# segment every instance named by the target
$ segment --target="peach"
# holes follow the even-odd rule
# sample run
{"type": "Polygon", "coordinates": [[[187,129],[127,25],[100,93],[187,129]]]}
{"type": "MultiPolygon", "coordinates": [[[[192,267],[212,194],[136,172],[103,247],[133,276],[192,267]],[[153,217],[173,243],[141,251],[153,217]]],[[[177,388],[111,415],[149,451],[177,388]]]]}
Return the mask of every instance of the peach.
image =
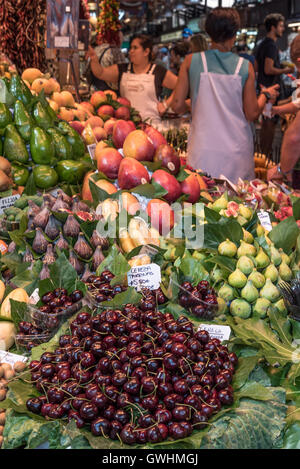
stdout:
{"type": "Polygon", "coordinates": [[[113,100],[117,100],[117,96],[116,92],[115,92],[111,90],[104,90],[104,92],[106,96],[110,95],[112,99],[113,100]]]}
{"type": "Polygon", "coordinates": [[[80,103],[80,105],[83,109],[84,108],[92,114],[94,114],[95,110],[94,111],[94,107],[90,102],[86,101],[84,101],[80,103]]]}
{"type": "Polygon", "coordinates": [[[185,180],[181,182],[181,187],[182,193],[189,195],[189,196],[186,200],[187,202],[194,203],[198,201],[200,196],[200,188],[196,174],[190,174],[185,180]]]}
{"type": "Polygon", "coordinates": [[[82,122],[78,121],[70,121],[69,123],[72,128],[73,128],[81,135],[85,127],[84,126],[82,122]]]}
{"type": "Polygon", "coordinates": [[[144,184],[150,182],[150,177],[146,168],[138,161],[132,158],[123,158],[120,165],[118,175],[118,184],[121,189],[131,189],[141,184],[144,184]]]}
{"type": "Polygon", "coordinates": [[[31,84],[37,79],[43,77],[43,74],[39,69],[35,68],[28,68],[23,71],[21,78],[22,78],[24,82],[25,80],[31,84]]]}
{"type": "Polygon", "coordinates": [[[128,120],[130,119],[130,111],[128,107],[122,106],[115,111],[115,116],[117,119],[121,119],[128,120]]]}
{"type": "Polygon", "coordinates": [[[181,194],[181,188],[180,184],[175,177],[164,170],[159,169],[154,172],[152,176],[152,180],[153,180],[163,187],[167,192],[167,194],[163,196],[169,203],[171,203],[178,199],[178,198],[181,194]]]}
{"type": "Polygon", "coordinates": [[[111,179],[115,179],[118,177],[118,173],[121,162],[123,158],[121,154],[113,147],[107,147],[101,150],[102,151],[97,151],[97,146],[95,154],[97,162],[97,167],[98,171],[104,173],[107,177],[111,179]]]}
{"type": "Polygon", "coordinates": [[[125,120],[118,120],[115,124],[113,128],[112,139],[114,144],[117,149],[122,148],[125,140],[128,135],[132,132],[132,126],[125,120]]]}
{"type": "Polygon", "coordinates": [[[106,131],[108,135],[112,135],[114,126],[117,121],[115,118],[109,118],[104,124],[104,128],[106,131]]]}
{"type": "Polygon", "coordinates": [[[54,92],[52,95],[52,100],[56,102],[60,108],[61,107],[64,106],[64,98],[62,97],[60,92],[54,92]]]}
{"type": "Polygon", "coordinates": [[[100,91],[95,91],[92,95],[90,99],[90,102],[94,108],[98,108],[101,104],[107,101],[107,98],[104,92],[99,90],[100,91]]]}
{"type": "Polygon", "coordinates": [[[146,133],[141,130],[135,130],[128,134],[124,142],[123,146],[124,156],[127,157],[133,158],[139,161],[152,161],[153,159],[155,149],[151,142],[146,133]]]}
{"type": "Polygon", "coordinates": [[[102,140],[107,138],[107,133],[103,127],[96,127],[94,128],[93,129],[94,135],[96,139],[98,142],[102,140]]]}
{"type": "Polygon", "coordinates": [[[174,212],[171,207],[168,203],[159,199],[153,199],[148,202],[147,208],[147,213],[151,221],[151,226],[158,230],[162,236],[166,236],[174,226],[174,212]]]}
{"type": "Polygon", "coordinates": [[[74,107],[75,107],[75,101],[73,96],[71,92],[67,91],[62,91],[60,94],[60,95],[63,100],[63,106],[74,107]]]}
{"type": "Polygon", "coordinates": [[[162,144],[157,147],[153,160],[154,161],[161,161],[162,167],[163,167],[169,170],[171,174],[175,175],[179,173],[180,167],[180,159],[173,148],[170,145],[166,144],[162,144]]]}
{"type": "Polygon", "coordinates": [[[85,126],[86,125],[89,125],[93,128],[98,127],[103,127],[103,121],[100,117],[96,116],[93,116],[86,120],[85,126]]]}
{"type": "Polygon", "coordinates": [[[61,107],[59,113],[59,115],[61,119],[70,122],[68,121],[73,121],[75,116],[74,111],[72,109],[68,109],[65,107],[61,107]]]}
{"type": "Polygon", "coordinates": [[[123,97],[119,97],[118,99],[117,97],[117,101],[118,103],[123,105],[124,106],[131,107],[131,103],[128,99],[123,97]]]}
{"type": "Polygon", "coordinates": [[[114,117],[114,110],[112,106],[108,105],[103,105],[99,107],[97,111],[98,116],[102,118],[103,119],[107,118],[107,116],[114,117]]]}

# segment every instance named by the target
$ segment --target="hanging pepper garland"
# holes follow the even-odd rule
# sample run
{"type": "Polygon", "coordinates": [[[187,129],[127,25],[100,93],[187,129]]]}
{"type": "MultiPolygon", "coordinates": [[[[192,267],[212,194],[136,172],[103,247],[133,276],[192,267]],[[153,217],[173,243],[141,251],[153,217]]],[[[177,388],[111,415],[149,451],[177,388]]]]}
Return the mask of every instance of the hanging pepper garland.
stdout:
{"type": "Polygon", "coordinates": [[[119,2],[115,0],[102,0],[99,5],[100,13],[98,18],[97,39],[97,44],[106,43],[119,45],[119,33],[121,26],[119,19],[119,2]]]}

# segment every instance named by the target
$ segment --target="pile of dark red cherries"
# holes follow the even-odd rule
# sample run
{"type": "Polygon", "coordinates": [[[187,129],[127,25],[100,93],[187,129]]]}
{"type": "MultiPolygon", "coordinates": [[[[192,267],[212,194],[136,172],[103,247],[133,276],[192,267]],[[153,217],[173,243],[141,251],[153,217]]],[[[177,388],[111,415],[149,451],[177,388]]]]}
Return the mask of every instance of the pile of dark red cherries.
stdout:
{"type": "Polygon", "coordinates": [[[48,419],[63,419],[68,422],[74,419],[78,428],[89,426],[93,435],[118,439],[127,445],[163,442],[168,438],[176,440],[188,437],[195,429],[204,429],[210,417],[219,411],[223,405],[231,405],[233,401],[233,389],[230,384],[237,364],[237,356],[220,343],[219,339],[212,339],[206,330],[194,331],[192,322],[185,316],[174,318],[172,314],[157,311],[155,305],[155,294],[147,292],[147,301],[141,301],[139,305],[126,304],[123,309],[108,309],[94,315],[84,311],[79,312],[70,325],[71,335],[62,335],[59,340],[59,347],[53,352],[44,352],[38,361],[30,362],[31,379],[42,396],[30,398],[27,402],[27,409],[48,419]]]}
{"type": "Polygon", "coordinates": [[[19,329],[17,335],[17,341],[20,346],[25,346],[27,350],[30,350],[39,343],[44,341],[43,337],[47,337],[47,335],[60,326],[62,320],[73,315],[80,309],[82,305],[80,302],[84,294],[79,290],[74,290],[69,296],[66,289],[62,288],[56,288],[56,290],[50,291],[43,295],[41,299],[42,305],[36,308],[32,307],[31,310],[31,322],[27,321],[21,321],[19,324],[19,329]],[[43,339],[40,342],[39,338],[43,339]]]}
{"type": "Polygon", "coordinates": [[[186,309],[191,311],[191,313],[198,317],[205,319],[212,320],[216,313],[217,313],[218,307],[217,295],[214,289],[210,285],[208,281],[204,280],[199,282],[196,286],[193,286],[191,282],[186,281],[181,284],[180,288],[181,290],[179,294],[179,304],[186,309]]]}

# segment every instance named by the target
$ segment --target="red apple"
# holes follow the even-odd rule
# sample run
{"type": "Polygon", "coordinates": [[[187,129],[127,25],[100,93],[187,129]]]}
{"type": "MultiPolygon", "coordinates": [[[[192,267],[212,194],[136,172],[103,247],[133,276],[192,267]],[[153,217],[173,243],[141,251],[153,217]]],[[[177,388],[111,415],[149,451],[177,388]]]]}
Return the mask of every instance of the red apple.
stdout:
{"type": "Polygon", "coordinates": [[[128,99],[123,97],[119,97],[118,99],[117,97],[117,102],[123,105],[124,106],[131,107],[131,103],[128,99]]]}
{"type": "Polygon", "coordinates": [[[119,168],[123,158],[121,154],[115,149],[111,147],[106,147],[99,152],[96,156],[97,162],[97,169],[111,179],[117,179],[118,175],[119,168]]]}
{"type": "Polygon", "coordinates": [[[90,99],[90,102],[94,108],[98,108],[101,104],[107,101],[107,97],[105,93],[104,92],[99,90],[100,91],[95,91],[92,95],[90,99]]]}
{"type": "Polygon", "coordinates": [[[166,144],[162,144],[157,147],[153,160],[154,161],[161,161],[162,167],[163,167],[167,168],[170,172],[171,174],[176,175],[177,175],[180,169],[180,159],[173,148],[170,145],[166,144]]]}
{"type": "Polygon", "coordinates": [[[167,142],[164,136],[156,129],[148,125],[147,125],[144,130],[145,133],[147,134],[151,141],[156,151],[159,145],[163,144],[167,144],[167,142]]]}
{"type": "Polygon", "coordinates": [[[197,175],[193,174],[190,174],[185,180],[181,182],[181,187],[182,193],[189,195],[189,196],[186,200],[188,201],[186,202],[194,203],[198,201],[200,196],[200,187],[199,183],[197,179],[197,175]]]}
{"type": "Polygon", "coordinates": [[[180,184],[175,177],[164,170],[160,169],[154,172],[152,176],[152,179],[163,187],[167,192],[167,194],[163,196],[169,203],[171,203],[178,199],[178,198],[181,194],[181,188],[180,184]]]}
{"type": "Polygon", "coordinates": [[[120,165],[118,175],[118,184],[121,189],[131,189],[141,184],[144,184],[150,182],[150,177],[146,168],[138,161],[132,158],[123,158],[120,165]]]}
{"type": "Polygon", "coordinates": [[[125,106],[120,106],[115,112],[115,116],[117,119],[121,119],[128,120],[130,119],[130,112],[129,108],[125,106]]]}
{"type": "Polygon", "coordinates": [[[102,118],[107,118],[106,116],[114,117],[114,110],[112,106],[108,105],[103,105],[99,107],[97,111],[98,116],[99,116],[102,118]]]}
{"type": "Polygon", "coordinates": [[[117,121],[115,118],[109,118],[104,124],[104,128],[106,131],[108,135],[112,135],[114,126],[117,121]]]}
{"type": "Polygon", "coordinates": [[[69,122],[69,125],[74,129],[81,135],[85,127],[83,123],[79,121],[73,121],[69,122]]]}
{"type": "Polygon", "coordinates": [[[162,236],[166,236],[174,226],[174,212],[168,203],[159,199],[153,199],[148,202],[147,208],[147,213],[150,218],[152,226],[157,229],[162,236]]]}
{"type": "Polygon", "coordinates": [[[141,130],[134,130],[127,136],[124,142],[123,148],[124,156],[127,157],[133,158],[140,161],[152,161],[153,159],[155,149],[151,142],[146,133],[141,130]]]}
{"type": "Polygon", "coordinates": [[[113,143],[117,149],[122,148],[125,140],[127,136],[131,131],[132,133],[132,126],[125,120],[118,120],[115,124],[113,130],[112,137],[113,143]]]}

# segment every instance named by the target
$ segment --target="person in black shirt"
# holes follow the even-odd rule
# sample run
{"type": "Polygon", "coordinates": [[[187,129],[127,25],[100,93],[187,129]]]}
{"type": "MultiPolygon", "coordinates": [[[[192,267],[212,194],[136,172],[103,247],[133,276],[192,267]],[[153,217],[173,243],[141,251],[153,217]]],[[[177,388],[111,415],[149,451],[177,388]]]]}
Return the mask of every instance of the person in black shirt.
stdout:
{"type": "Polygon", "coordinates": [[[257,80],[258,86],[263,87],[269,87],[275,84],[280,84],[280,78],[282,74],[292,73],[293,71],[290,67],[281,68],[280,65],[279,51],[276,42],[278,38],[282,37],[285,27],[285,19],[281,14],[273,13],[267,16],[264,22],[267,34],[264,40],[259,45],[256,50],[255,57],[255,69],[258,73],[257,80]]]}

